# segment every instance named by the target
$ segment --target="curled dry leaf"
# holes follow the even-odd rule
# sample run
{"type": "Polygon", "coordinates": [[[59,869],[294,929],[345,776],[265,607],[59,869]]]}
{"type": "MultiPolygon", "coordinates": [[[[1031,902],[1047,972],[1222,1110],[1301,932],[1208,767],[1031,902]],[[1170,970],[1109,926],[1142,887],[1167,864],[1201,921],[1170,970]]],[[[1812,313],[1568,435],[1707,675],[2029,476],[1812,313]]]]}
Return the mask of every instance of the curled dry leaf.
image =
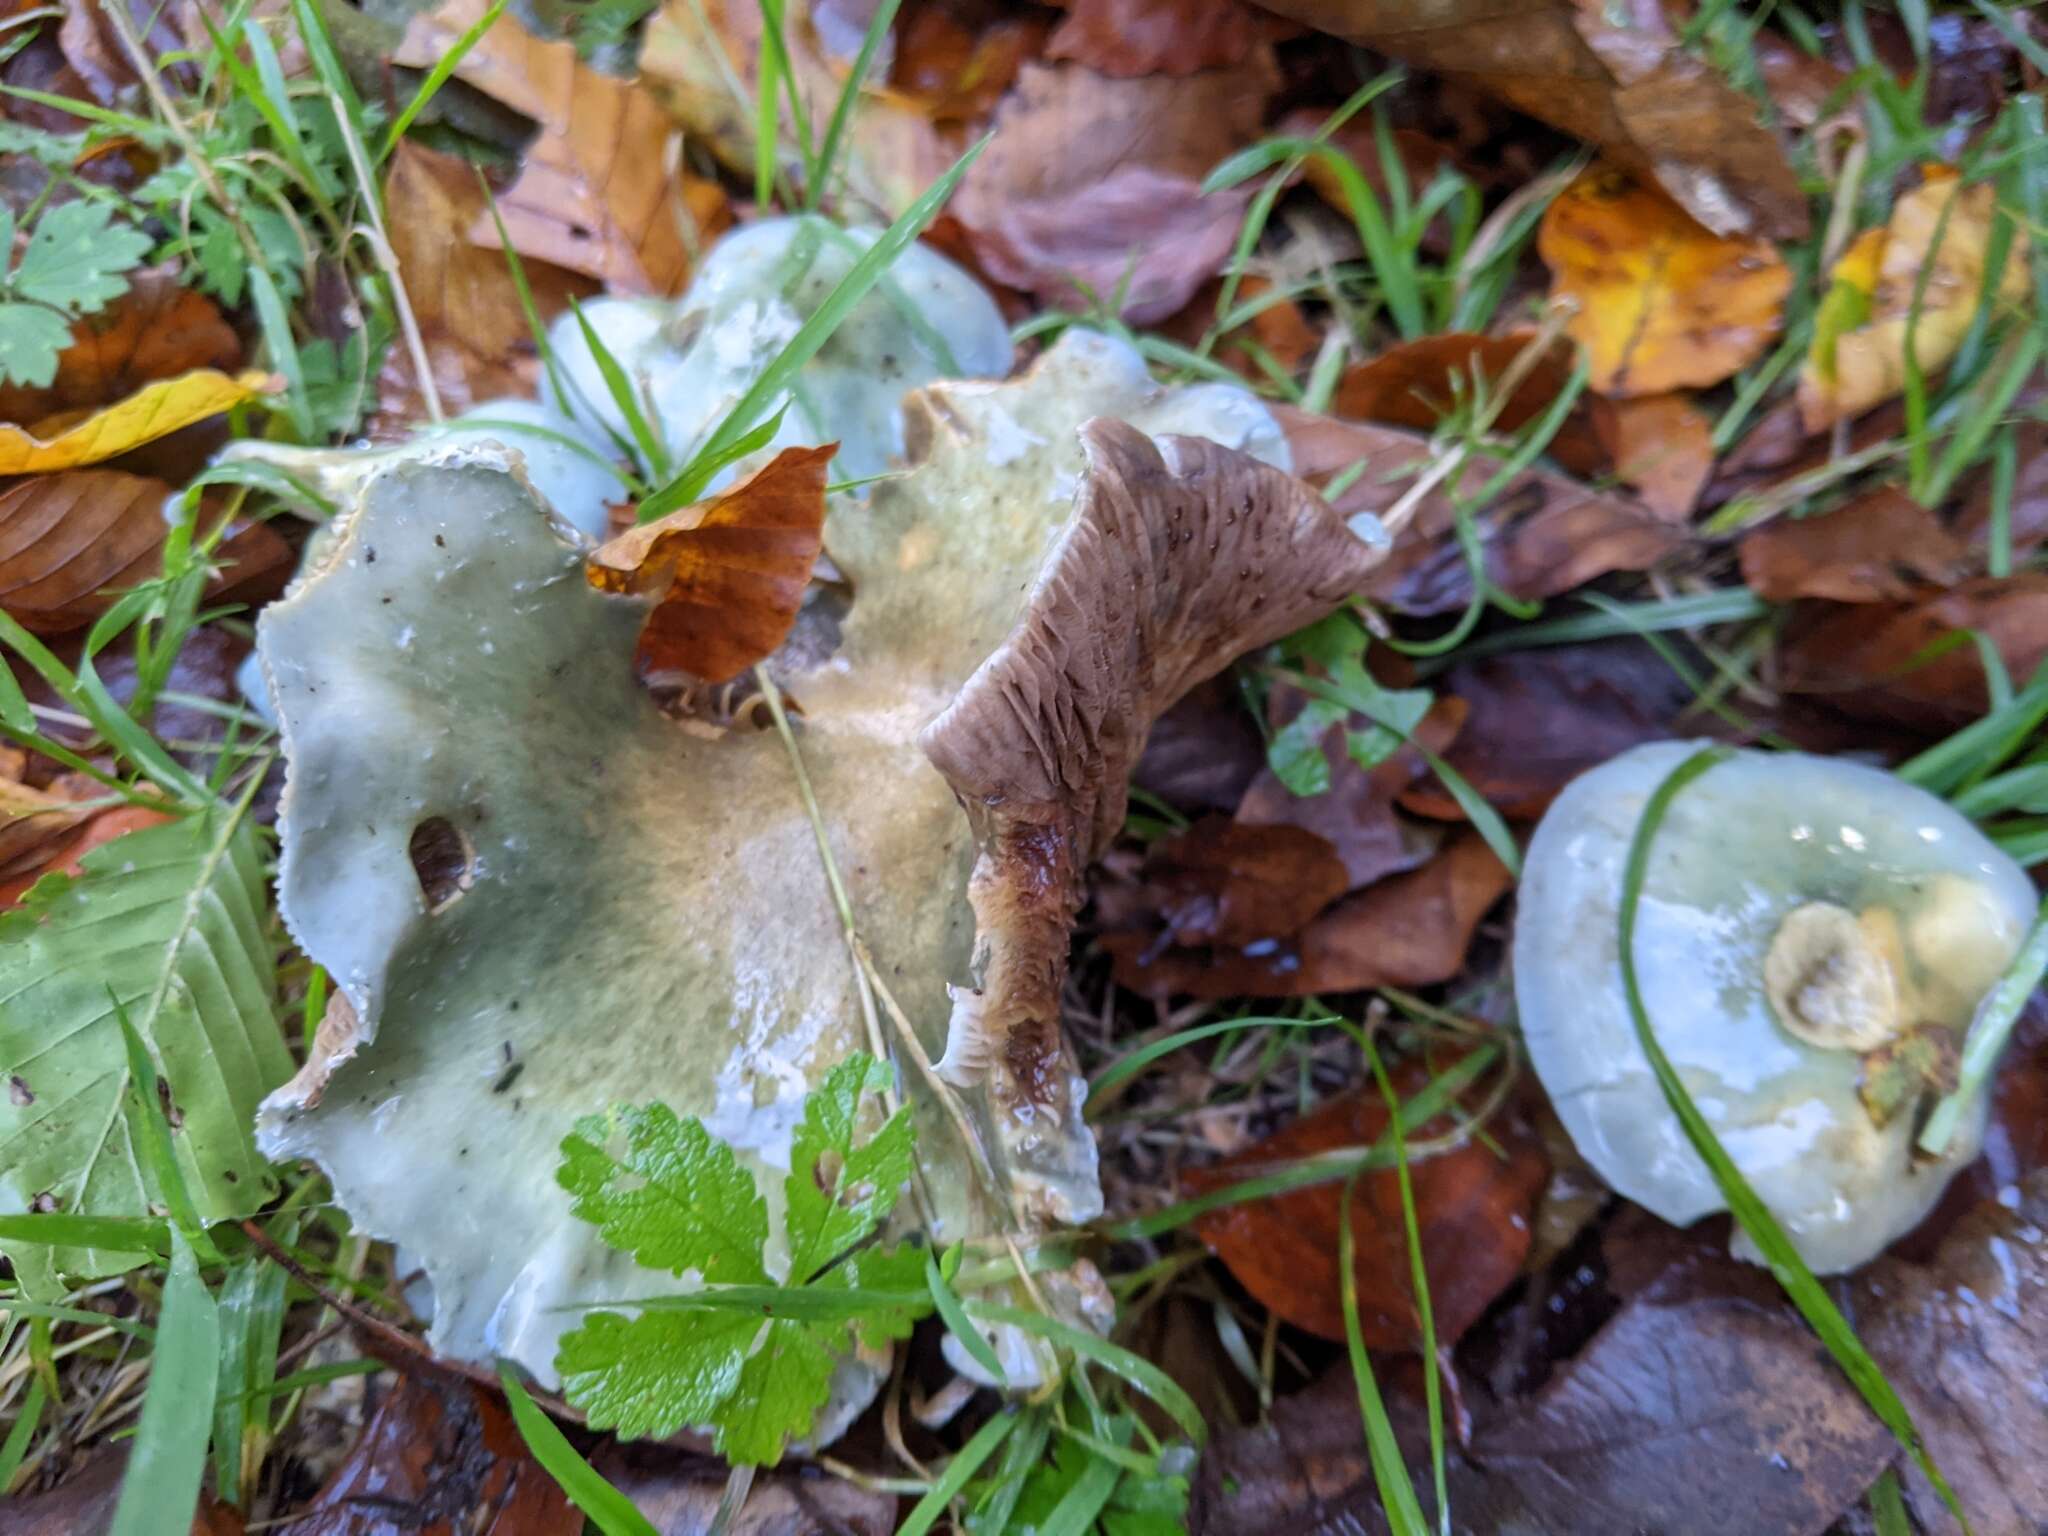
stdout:
{"type": "Polygon", "coordinates": [[[1685,394],[1675,393],[1616,400],[1596,419],[1617,479],[1634,489],[1642,504],[1667,521],[1680,524],[1687,522],[1713,469],[1712,422],[1685,394]]]}
{"type": "Polygon", "coordinates": [[[1277,77],[1268,54],[1260,52],[1249,65],[1174,78],[1115,79],[1075,65],[1027,65],[997,115],[995,139],[966,175],[950,211],[965,225],[980,263],[999,281],[1031,292],[1048,305],[1085,310],[1092,303],[1114,304],[1134,324],[1154,323],[1180,310],[1227,259],[1252,190],[1245,185],[1203,197],[1201,181],[1220,160],[1256,137],[1277,77]]]}
{"type": "MultiPolygon", "coordinates": [[[[540,132],[524,156],[519,177],[497,200],[507,234],[519,254],[594,277],[613,292],[664,295],[679,291],[690,266],[693,241],[700,237],[684,183],[669,173],[658,147],[669,132],[660,104],[637,82],[600,73],[580,61],[571,42],[540,40],[509,17],[501,17],[463,57],[455,76],[537,122],[540,132]]],[[[423,69],[432,67],[488,10],[488,0],[448,0],[436,9],[413,18],[392,63],[423,69]]],[[[486,212],[473,221],[467,236],[476,245],[497,249],[496,227],[486,212]]]]}
{"type": "MultiPolygon", "coordinates": [[[[1812,348],[1799,378],[1798,402],[1806,429],[1815,432],[1900,394],[1906,386],[1909,332],[1914,362],[1925,375],[1947,366],[1969,329],[1984,291],[1994,230],[2000,221],[1996,188],[1988,182],[1965,187],[1950,170],[1932,166],[1921,186],[1897,198],[1886,226],[1861,233],[1834,264],[1830,294],[1821,311],[1812,348]]],[[[1992,286],[1992,303],[2015,304],[2028,289],[2028,235],[2006,219],[2011,234],[2005,263],[1992,286]]]]}
{"type": "Polygon", "coordinates": [[[1279,0],[1267,9],[1428,71],[1480,87],[1517,109],[1600,148],[1607,158],[1647,181],[1654,180],[1702,224],[1719,234],[1799,238],[1808,230],[1807,200],[1776,136],[1759,122],[1755,104],[1708,63],[1688,52],[1660,4],[1611,5],[1601,0],[1540,0],[1507,6],[1496,0],[1443,0],[1420,10],[1408,0],[1279,0]]]}
{"type": "Polygon", "coordinates": [[[828,466],[837,444],[816,448],[787,448],[745,482],[721,496],[619,534],[593,553],[586,569],[590,585],[602,591],[655,598],[639,642],[639,664],[650,673],[681,672],[703,682],[726,682],[775,651],[789,635],[821,548],[828,466]]]}
{"type": "Polygon", "coordinates": [[[230,375],[209,367],[148,383],[134,393],[78,419],[68,413],[37,425],[47,436],[0,424],[0,475],[35,474],[93,464],[117,456],[242,403],[277,386],[274,376],[257,370],[230,375]]]}
{"type": "Polygon", "coordinates": [[[1761,597],[1776,603],[1816,597],[1844,603],[1896,602],[1909,597],[1926,584],[1947,585],[1961,578],[1967,566],[1966,549],[1933,514],[1899,488],[1881,487],[1818,517],[1782,518],[1744,536],[1738,547],[1743,580],[1761,597]]]}
{"type": "MultiPolygon", "coordinates": [[[[1452,1136],[1459,1144],[1411,1162],[1413,1200],[1439,1343],[1454,1343],[1516,1277],[1530,1242],[1529,1218],[1548,1172],[1537,1138],[1512,1113],[1486,1122],[1491,1145],[1460,1131],[1459,1122],[1447,1113],[1409,1130],[1412,1142],[1452,1136]]],[[[1252,1294],[1288,1322],[1329,1339],[1345,1337],[1338,1254],[1343,1185],[1333,1183],[1221,1208],[1197,1219],[1194,1229],[1252,1294]]],[[[1416,1349],[1421,1341],[1397,1171],[1385,1167],[1360,1176],[1351,1202],[1360,1321],[1368,1348],[1416,1349]]],[[[1376,1093],[1360,1092],[1325,1104],[1245,1151],[1186,1176],[1194,1194],[1243,1182],[1296,1159],[1370,1147],[1388,1129],[1388,1106],[1376,1093]]],[[[1397,1093],[1405,1101],[1459,1059],[1449,1054],[1428,1064],[1408,1063],[1394,1074],[1397,1093]]]]}
{"type": "Polygon", "coordinates": [[[1981,716],[1991,707],[1983,665],[1968,632],[1977,630],[1997,649],[2011,677],[2025,680],[2048,656],[2048,574],[2027,573],[2006,580],[1981,578],[1903,603],[1871,603],[1850,607],[1819,606],[1797,614],[1778,652],[1779,683],[1788,692],[1813,694],[1843,713],[1929,731],[1953,730],[1981,716]]]}
{"type": "Polygon", "coordinates": [[[1550,204],[1540,226],[1537,250],[1553,274],[1552,295],[1577,303],[1567,331],[1586,348],[1593,390],[1624,398],[1717,384],[1763,354],[1780,328],[1792,274],[1769,240],[1716,236],[1663,194],[1609,170],[1595,170],[1578,179],[1550,204]]]}
{"type": "Polygon", "coordinates": [[[59,356],[56,377],[49,387],[0,386],[0,421],[32,426],[62,413],[88,411],[131,394],[147,384],[197,369],[234,370],[243,359],[240,342],[211,299],[179,283],[172,271],[156,269],[132,275],[129,290],[110,307],[75,323],[70,344],[59,356]]]}
{"type": "Polygon", "coordinates": [[[1046,57],[1078,63],[1101,73],[1117,77],[1182,76],[1241,66],[1263,41],[1270,23],[1239,0],[1073,0],[1064,19],[1050,36],[1046,57]]]}
{"type": "MultiPolygon", "coordinates": [[[[595,591],[583,576],[585,557],[488,446],[421,445],[367,460],[332,551],[285,600],[265,612],[258,645],[279,705],[287,758],[280,902],[299,941],[350,998],[359,1022],[326,1066],[266,1103],[259,1134],[275,1155],[317,1158],[361,1228],[403,1240],[420,1257],[436,1297],[432,1344],[467,1359],[499,1356],[552,1380],[563,1303],[596,1295],[627,1300],[666,1279],[607,1249],[553,1181],[556,1148],[575,1118],[620,1100],[701,1117],[764,1182],[778,1181],[810,1083],[854,1050],[868,1050],[854,973],[815,837],[776,731],[733,730],[720,736],[679,730],[644,694],[630,664],[647,602],[595,591]],[[448,852],[415,868],[414,838],[448,852]]],[[[946,1042],[951,984],[974,976],[975,925],[968,912],[975,822],[989,841],[972,887],[996,959],[983,979],[1004,1070],[1058,1117],[1037,1113],[1026,1134],[1003,1084],[962,1091],[999,1187],[982,1193],[948,1122],[933,1111],[925,1140],[939,1241],[958,1240],[1019,1219],[1028,1231],[1099,1210],[1093,1146],[1079,1100],[1085,1090],[1039,1006],[1039,976],[1057,1000],[1068,886],[1122,813],[1124,777],[1151,717],[1204,669],[1302,622],[1342,595],[1341,578],[1361,554],[1321,502],[1275,471],[1209,443],[1159,447],[1136,429],[1097,425],[1085,456],[1075,430],[1092,416],[1113,415],[1151,432],[1198,430],[1286,461],[1284,440],[1252,397],[1215,386],[1166,391],[1129,347],[1071,331],[1028,375],[916,391],[904,403],[912,469],[827,518],[825,542],[853,592],[806,608],[792,642],[770,664],[797,706],[797,741],[835,862],[878,973],[935,1057],[946,1042]],[[1178,529],[1235,514],[1271,552],[1253,579],[1212,563],[1178,529]],[[1011,925],[1012,853],[1053,881],[1021,936],[1011,925]],[[1003,966],[1035,958],[1042,967],[1020,998],[1003,966]]],[[[843,1400],[857,1408],[872,1375],[850,1380],[843,1400]]]]}

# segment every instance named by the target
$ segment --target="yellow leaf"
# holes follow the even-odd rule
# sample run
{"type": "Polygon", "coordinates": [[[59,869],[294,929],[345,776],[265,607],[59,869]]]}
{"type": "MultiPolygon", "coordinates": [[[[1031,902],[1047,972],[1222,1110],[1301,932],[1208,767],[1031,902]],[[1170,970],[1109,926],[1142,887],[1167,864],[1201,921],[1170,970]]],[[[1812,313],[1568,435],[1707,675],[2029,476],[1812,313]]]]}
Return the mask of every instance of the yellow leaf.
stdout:
{"type": "Polygon", "coordinates": [[[1613,171],[1594,170],[1573,183],[1547,210],[1539,234],[1539,253],[1553,273],[1552,293],[1579,304],[1567,330],[1588,352],[1591,388],[1604,395],[1627,397],[1716,385],[1762,354],[1778,331],[1792,275],[1769,241],[1718,237],[1697,223],[1672,200],[1613,171]]]}
{"type": "MultiPolygon", "coordinates": [[[[1830,300],[1837,310],[1848,310],[1853,294],[1864,295],[1863,320],[1852,327],[1821,325],[1799,381],[1798,398],[1803,424],[1816,432],[1903,393],[1907,376],[1907,332],[1911,329],[1913,358],[1923,375],[1947,366],[1970,328],[1983,290],[1996,211],[1994,187],[1988,183],[1962,187],[1951,170],[1929,166],[1922,185],[1898,198],[1885,227],[1860,234],[1833,267],[1830,300]],[[1916,288],[1920,293],[1917,321],[1913,314],[1916,288]]],[[[2028,236],[2016,226],[1993,302],[2013,304],[2026,294],[2028,236]]]]}
{"type": "Polygon", "coordinates": [[[277,386],[273,376],[256,369],[230,376],[216,369],[201,369],[152,383],[70,425],[46,440],[16,425],[0,424],[0,475],[49,472],[104,461],[225,410],[277,386]]]}

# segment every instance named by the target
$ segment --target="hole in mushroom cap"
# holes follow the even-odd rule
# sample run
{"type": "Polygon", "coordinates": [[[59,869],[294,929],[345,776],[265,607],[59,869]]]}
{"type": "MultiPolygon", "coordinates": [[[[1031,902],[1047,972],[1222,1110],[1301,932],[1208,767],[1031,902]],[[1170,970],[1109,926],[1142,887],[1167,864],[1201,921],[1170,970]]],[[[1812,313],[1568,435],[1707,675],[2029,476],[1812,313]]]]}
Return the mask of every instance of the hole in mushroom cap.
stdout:
{"type": "Polygon", "coordinates": [[[408,854],[430,914],[438,915],[474,885],[476,854],[467,836],[447,819],[438,816],[425,819],[416,826],[409,841],[408,854]]]}

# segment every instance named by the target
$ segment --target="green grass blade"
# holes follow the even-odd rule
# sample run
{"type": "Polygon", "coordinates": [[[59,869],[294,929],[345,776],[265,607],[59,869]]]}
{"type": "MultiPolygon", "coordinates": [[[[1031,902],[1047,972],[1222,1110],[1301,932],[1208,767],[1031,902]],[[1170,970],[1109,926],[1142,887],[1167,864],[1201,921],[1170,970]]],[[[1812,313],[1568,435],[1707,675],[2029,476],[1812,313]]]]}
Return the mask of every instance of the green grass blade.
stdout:
{"type": "Polygon", "coordinates": [[[1355,1381],[1371,1467],[1382,1508],[1393,1536],[1428,1536],[1428,1527],[1389,1420],[1363,1340],[1357,1285],[1354,1199],[1356,1176],[1342,1190],[1338,1261],[1347,1350],[1355,1381]]]}
{"type": "Polygon", "coordinates": [[[665,478],[669,471],[668,454],[655,426],[645,414],[637,386],[588,321],[579,302],[572,298],[570,304],[585,343],[615,406],[626,421],[634,443],[650,473],[658,478],[665,478]]]}
{"type": "Polygon", "coordinates": [[[1238,1017],[1192,1027],[1169,1035],[1128,1053],[1104,1069],[1091,1086],[1087,1105],[1091,1108],[1122,1084],[1162,1058],[1184,1047],[1219,1035],[1250,1028],[1295,1028],[1328,1026],[1338,1022],[1334,1014],[1312,1018],[1294,1018],[1267,1016],[1238,1017]]]}
{"type": "Polygon", "coordinates": [[[717,469],[718,457],[747,432],[832,335],[851,310],[908,247],[949,198],[963,175],[991,141],[992,133],[978,141],[869,247],[780,353],[758,377],[680,473],[640,504],[639,521],[648,522],[697,500],[717,469]]]}
{"type": "Polygon", "coordinates": [[[662,1536],[628,1498],[596,1472],[532,1399],[509,1366],[501,1366],[499,1374],[514,1421],[529,1450],[569,1498],[605,1536],[662,1536]]]}
{"type": "Polygon", "coordinates": [[[183,1529],[196,1506],[206,1457],[218,1371],[219,1321],[215,1300],[202,1281],[192,1247],[174,1230],[171,1236],[172,1250],[148,1384],[109,1536],[161,1536],[166,1529],[183,1529]]]}
{"type": "Polygon", "coordinates": [[[1691,1144],[1710,1170],[1731,1212],[1763,1257],[1774,1276],[1876,1416],[1907,1450],[1967,1533],[1971,1527],[1952,1489],[1931,1459],[1905,1405],[1798,1252],[1778,1221],[1725,1152],[1656,1039],[1642,994],[1634,951],[1635,928],[1654,838],[1673,799],[1688,785],[1734,753],[1733,749],[1716,745],[1690,755],[1651,794],[1634,833],[1625,866],[1619,913],[1619,960],[1624,993],[1640,1046],[1691,1144]]]}
{"type": "Polygon", "coordinates": [[[1956,1088],[1938,1104],[1918,1139],[1921,1150],[1939,1157],[1947,1148],[1963,1111],[1983,1092],[2022,1010],[2048,970],[2048,903],[2044,905],[2001,980],[1979,1007],[1963,1046],[1956,1088]]]}
{"type": "Polygon", "coordinates": [[[1181,1387],[1152,1363],[1090,1332],[1063,1324],[1038,1312],[970,1300],[965,1304],[970,1316],[978,1320],[1011,1325],[1045,1339],[1107,1369],[1150,1397],[1197,1445],[1206,1438],[1206,1429],[1198,1407],[1181,1387]]]}
{"type": "Polygon", "coordinates": [[[882,39],[887,36],[902,0],[882,0],[868,24],[859,50],[839,95],[818,154],[814,172],[806,182],[804,204],[805,212],[816,212],[821,206],[852,111],[882,39]]]}
{"type": "Polygon", "coordinates": [[[53,1247],[91,1248],[111,1252],[170,1252],[169,1223],[157,1219],[76,1215],[65,1212],[0,1214],[0,1244],[28,1243],[53,1247]]]}
{"type": "Polygon", "coordinates": [[[1002,1412],[988,1420],[952,1458],[945,1470],[913,1508],[895,1536],[925,1536],[945,1512],[951,1501],[959,1495],[974,1475],[1026,1416],[1017,1412],[1002,1412]]]}
{"type": "Polygon", "coordinates": [[[926,1258],[927,1284],[935,1307],[948,1329],[970,1356],[1004,1388],[1008,1387],[1007,1375],[996,1353],[968,1316],[961,1300],[941,1270],[937,1261],[928,1254],[926,1258]]]}
{"type": "Polygon", "coordinates": [[[428,73],[406,105],[394,119],[372,163],[379,166],[391,155],[409,127],[456,71],[463,59],[502,16],[509,0],[494,0],[488,10],[460,36],[428,73]]]}
{"type": "Polygon", "coordinates": [[[1036,1532],[1036,1536],[1085,1536],[1094,1529],[1096,1520],[1112,1496],[1124,1471],[1115,1461],[1096,1457],[1089,1461],[1076,1481],[1061,1498],[1036,1532]]]}
{"type": "Polygon", "coordinates": [[[4,1494],[24,1459],[40,1424],[47,1396],[41,1377],[32,1377],[14,1423],[0,1449],[0,1494],[4,1494]]]}

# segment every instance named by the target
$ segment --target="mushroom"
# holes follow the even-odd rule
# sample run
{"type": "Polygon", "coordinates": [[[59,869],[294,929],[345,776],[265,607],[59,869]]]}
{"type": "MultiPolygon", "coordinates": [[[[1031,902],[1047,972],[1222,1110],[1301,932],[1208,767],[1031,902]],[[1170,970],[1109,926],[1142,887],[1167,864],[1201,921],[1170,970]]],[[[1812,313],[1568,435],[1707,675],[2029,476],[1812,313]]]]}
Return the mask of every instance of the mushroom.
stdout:
{"type": "MultiPolygon", "coordinates": [[[[1844,1271],[1866,1261],[1921,1220],[1982,1141],[1984,1106],[1972,1105],[1942,1157],[1916,1154],[1913,1137],[1931,1104],[1952,1084],[1957,1051],[1976,1008],[2018,951],[2036,907],[2025,872],[1948,804],[1886,772],[1845,760],[1788,753],[1737,752],[1675,797],[1651,847],[1634,937],[1649,1026],[1722,1145],[1816,1272],[1844,1271]]],[[[1719,1189],[1668,1105],[1639,1043],[1620,980],[1618,911],[1628,850],[1648,796],[1695,746],[1670,741],[1638,747],[1575,779],[1541,821],[1526,856],[1513,949],[1515,993],[1531,1061],[1579,1150],[1617,1191],[1677,1225],[1726,1208],[1719,1189]]],[[[1740,1231],[1734,1250],[1757,1257],[1740,1231]]]]}
{"type": "MultiPolygon", "coordinates": [[[[641,391],[646,411],[678,463],[717,424],[838,285],[881,231],[847,229],[815,215],[759,220],[725,235],[709,253],[680,301],[607,299],[584,305],[581,317],[641,391]]],[[[856,480],[882,473],[904,448],[901,398],[907,390],[940,380],[1002,376],[1013,357],[1008,332],[991,297],[967,272],[925,245],[915,243],[903,251],[799,372],[786,415],[767,450],[839,442],[836,476],[856,480]]],[[[565,314],[551,326],[550,343],[568,399],[558,398],[556,378],[548,379],[548,402],[592,430],[638,452],[575,314],[565,314]]],[[[713,484],[719,489],[733,477],[729,470],[713,484]]]]}
{"type": "MultiPolygon", "coordinates": [[[[853,1050],[870,1050],[856,974],[787,750],[776,731],[684,729],[653,706],[631,666],[646,603],[592,588],[586,543],[547,511],[504,448],[430,440],[359,462],[332,548],[258,624],[258,648],[280,709],[287,766],[279,902],[293,933],[345,998],[304,1072],[264,1104],[258,1134],[273,1156],[316,1159],[360,1228],[404,1245],[432,1283],[437,1350],[513,1360],[549,1383],[568,1301],[628,1301],[675,1282],[618,1256],[574,1216],[554,1176],[560,1140],[576,1119],[618,1101],[658,1101],[705,1122],[774,1191],[809,1087],[853,1050]]],[[[984,1189],[946,1111],[912,1070],[933,1233],[945,1243],[1001,1231],[1023,1241],[1101,1210],[1083,1083],[1057,1033],[1056,1003],[1081,872],[1121,817],[1125,776],[1152,720],[1187,685],[1341,602],[1377,557],[1315,493],[1242,448],[1284,460],[1285,440],[1255,398],[1226,386],[1160,389],[1128,345],[1075,330],[1015,382],[934,386],[903,402],[912,469],[830,509],[824,539],[852,602],[812,604],[769,669],[797,704],[797,745],[863,940],[929,1057],[943,1053],[955,989],[980,982],[986,1050],[974,1071],[954,1052],[955,1093],[995,1179],[984,1189]]],[[[879,1379],[850,1361],[822,1439],[879,1379]]]]}

